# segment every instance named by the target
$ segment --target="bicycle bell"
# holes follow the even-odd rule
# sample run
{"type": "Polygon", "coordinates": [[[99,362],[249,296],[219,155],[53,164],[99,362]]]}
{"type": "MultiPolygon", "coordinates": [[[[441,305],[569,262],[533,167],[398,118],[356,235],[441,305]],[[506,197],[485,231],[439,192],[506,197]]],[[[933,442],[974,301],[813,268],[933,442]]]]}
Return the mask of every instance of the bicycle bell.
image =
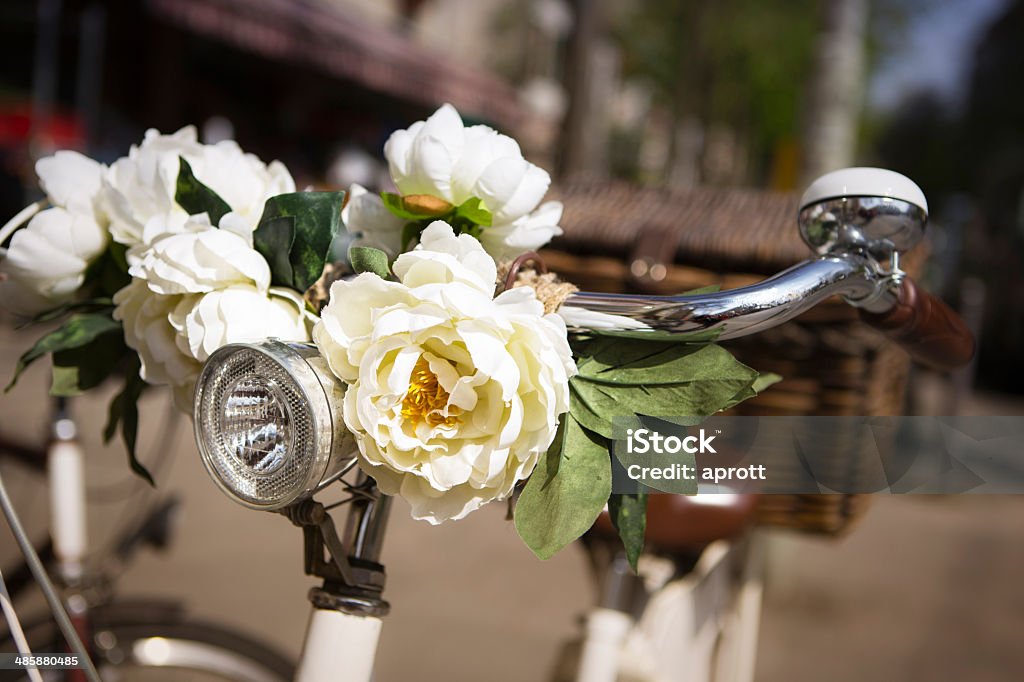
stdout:
{"type": "Polygon", "coordinates": [[[801,199],[798,221],[803,241],[820,256],[848,253],[863,253],[880,262],[887,262],[896,254],[903,253],[914,247],[923,236],[929,211],[924,194],[917,184],[902,174],[879,168],[855,167],[838,170],[821,176],[808,187],[801,199]]]}
{"type": "Polygon", "coordinates": [[[210,356],[198,380],[194,403],[194,427],[203,465],[226,494],[240,504],[254,509],[277,510],[306,498],[343,473],[354,462],[355,443],[333,406],[341,406],[344,390],[313,345],[286,343],[273,339],[256,343],[224,345],[210,356]]]}

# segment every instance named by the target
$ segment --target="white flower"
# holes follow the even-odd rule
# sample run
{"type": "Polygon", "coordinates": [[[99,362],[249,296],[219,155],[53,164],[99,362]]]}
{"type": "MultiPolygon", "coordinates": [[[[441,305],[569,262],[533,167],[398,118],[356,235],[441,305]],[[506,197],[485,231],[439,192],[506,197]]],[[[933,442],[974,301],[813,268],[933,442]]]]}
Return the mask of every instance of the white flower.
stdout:
{"type": "Polygon", "coordinates": [[[107,234],[90,215],[73,213],[63,208],[55,207],[43,211],[34,216],[27,226],[14,233],[0,267],[3,277],[0,283],[0,300],[5,307],[19,314],[32,315],[55,307],[72,299],[83,282],[88,265],[106,246],[107,234]]]}
{"type": "Polygon", "coordinates": [[[457,205],[473,197],[480,198],[493,215],[495,225],[514,221],[535,209],[550,186],[550,178],[546,171],[524,160],[517,141],[484,125],[464,127],[458,112],[449,104],[445,104],[426,120],[414,123],[409,129],[397,131],[391,135],[384,148],[393,181],[403,195],[425,194],[438,197],[457,205]]]}
{"type": "MultiPolygon", "coordinates": [[[[489,254],[502,260],[539,247],[562,232],[557,223],[561,216],[561,203],[551,202],[538,207],[551,182],[547,172],[525,160],[516,141],[484,125],[465,127],[455,109],[446,103],[426,120],[415,123],[408,129],[395,131],[384,146],[393,182],[403,195],[427,195],[440,198],[458,207],[472,197],[479,199],[492,215],[492,225],[483,229],[481,241],[489,254]]],[[[350,201],[352,208],[345,221],[350,232],[361,234],[365,243],[395,254],[401,247],[400,240],[403,221],[387,214],[381,199],[364,193],[354,187],[350,201]]]]}
{"type": "Polygon", "coordinates": [[[111,218],[111,234],[116,241],[130,246],[143,242],[145,225],[154,217],[186,213],[174,200],[181,156],[188,162],[196,178],[220,196],[233,210],[221,219],[221,225],[238,232],[251,232],[259,221],[266,200],[272,196],[295,191],[294,181],[285,167],[276,161],[267,165],[255,156],[243,152],[234,141],[223,141],[213,145],[199,144],[194,126],[188,126],[171,135],[163,135],[155,130],[148,130],[141,145],[133,146],[128,155],[115,162],[106,175],[102,194],[104,206],[111,218]]]}
{"type": "Polygon", "coordinates": [[[170,386],[173,390],[176,404],[183,411],[191,411],[192,392],[203,363],[213,351],[225,344],[256,341],[271,336],[291,341],[309,341],[309,319],[300,296],[291,290],[274,288],[265,293],[249,284],[240,284],[203,294],[162,295],[154,293],[144,280],[135,279],[115,295],[114,319],[123,321],[126,345],[138,352],[141,363],[140,376],[149,384],[170,386]]]}
{"type": "Polygon", "coordinates": [[[424,231],[418,249],[400,256],[392,267],[400,282],[390,282],[368,273],[332,285],[331,298],[314,330],[314,338],[332,370],[349,384],[343,409],[344,421],[359,443],[361,465],[386,493],[400,495],[411,503],[413,516],[435,523],[461,518],[487,502],[508,496],[515,484],[529,475],[554,438],[560,415],[568,410],[568,378],[576,372],[561,317],[546,314],[531,288],[517,288],[493,297],[496,266],[477,241],[468,235],[455,236],[450,225],[436,221],[424,231]]]}
{"type": "Polygon", "coordinates": [[[342,211],[342,220],[348,232],[358,237],[353,242],[352,246],[366,246],[384,250],[392,259],[402,251],[401,236],[405,221],[388,211],[379,196],[368,192],[365,188],[357,184],[352,184],[349,190],[346,203],[342,211]]]}
{"type": "Polygon", "coordinates": [[[174,389],[175,403],[186,412],[191,401],[191,392],[202,365],[191,355],[182,353],[176,342],[176,332],[169,319],[177,306],[182,303],[195,305],[200,295],[180,296],[165,296],[154,294],[143,280],[133,279],[131,283],[117,292],[113,299],[116,307],[112,317],[123,322],[125,343],[137,352],[141,363],[140,377],[148,383],[155,385],[169,385],[174,389]]]}
{"type": "Polygon", "coordinates": [[[309,341],[309,330],[302,298],[292,290],[283,288],[270,288],[269,295],[250,285],[236,285],[224,289],[208,293],[195,300],[186,296],[175,308],[168,318],[177,333],[176,342],[180,351],[200,362],[205,362],[213,351],[226,344],[256,341],[270,337],[279,338],[286,341],[309,341]]]}
{"type": "Polygon", "coordinates": [[[63,150],[57,152],[52,156],[39,159],[35,167],[40,180],[40,185],[53,205],[65,208],[77,214],[95,216],[94,202],[100,190],[104,167],[97,162],[75,151],[63,150]]]}
{"type": "Polygon", "coordinates": [[[4,307],[20,314],[31,315],[53,308],[72,299],[84,280],[86,268],[106,248],[108,237],[103,216],[95,207],[103,166],[76,152],[61,151],[52,156],[41,159],[35,164],[40,183],[53,207],[36,214],[25,227],[14,233],[6,253],[0,261],[0,301],[4,307]]]}
{"type": "Polygon", "coordinates": [[[553,201],[544,203],[534,212],[506,225],[493,225],[482,230],[481,241],[489,254],[499,261],[511,260],[523,253],[537,250],[547,243],[553,238],[562,234],[562,230],[558,224],[562,214],[563,207],[561,202],[553,201]]]}
{"type": "Polygon", "coordinates": [[[251,284],[261,291],[268,290],[271,277],[269,266],[261,254],[254,250],[246,239],[233,232],[211,226],[206,213],[188,218],[182,226],[164,226],[147,249],[132,253],[129,274],[147,281],[150,289],[157,294],[179,294],[208,292],[236,284],[251,284]]]}

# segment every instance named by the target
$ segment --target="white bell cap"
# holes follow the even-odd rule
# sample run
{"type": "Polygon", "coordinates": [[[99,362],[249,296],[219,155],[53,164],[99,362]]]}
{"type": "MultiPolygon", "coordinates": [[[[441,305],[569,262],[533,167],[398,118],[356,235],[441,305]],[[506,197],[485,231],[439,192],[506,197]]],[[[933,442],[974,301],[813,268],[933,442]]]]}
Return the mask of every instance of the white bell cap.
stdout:
{"type": "Polygon", "coordinates": [[[886,169],[867,167],[851,167],[830,172],[814,180],[801,197],[801,209],[824,200],[846,197],[886,197],[906,202],[920,207],[927,214],[928,208],[924,193],[917,184],[902,174],[886,169]]]}

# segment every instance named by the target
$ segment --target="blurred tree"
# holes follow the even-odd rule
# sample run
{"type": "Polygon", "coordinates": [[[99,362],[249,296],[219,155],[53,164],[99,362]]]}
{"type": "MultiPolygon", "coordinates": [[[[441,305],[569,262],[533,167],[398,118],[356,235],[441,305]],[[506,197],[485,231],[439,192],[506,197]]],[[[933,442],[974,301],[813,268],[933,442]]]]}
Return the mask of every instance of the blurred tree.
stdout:
{"type": "Polygon", "coordinates": [[[624,75],[648,80],[653,86],[655,101],[669,112],[671,129],[666,179],[686,174],[686,168],[697,169],[694,181],[703,181],[707,144],[691,144],[694,135],[709,140],[707,132],[720,125],[732,131],[746,161],[747,177],[733,180],[764,182],[774,159],[798,134],[804,85],[808,77],[816,30],[816,0],[651,0],[634,3],[619,25],[618,35],[624,50],[624,75]],[[680,157],[685,154],[697,154],[701,159],[680,157]]]}
{"type": "Polygon", "coordinates": [[[826,0],[821,7],[821,28],[816,41],[813,75],[809,82],[808,103],[805,119],[803,173],[803,185],[827,172],[852,165],[854,158],[858,124],[863,101],[865,57],[865,33],[868,15],[868,0],[826,0]]]}

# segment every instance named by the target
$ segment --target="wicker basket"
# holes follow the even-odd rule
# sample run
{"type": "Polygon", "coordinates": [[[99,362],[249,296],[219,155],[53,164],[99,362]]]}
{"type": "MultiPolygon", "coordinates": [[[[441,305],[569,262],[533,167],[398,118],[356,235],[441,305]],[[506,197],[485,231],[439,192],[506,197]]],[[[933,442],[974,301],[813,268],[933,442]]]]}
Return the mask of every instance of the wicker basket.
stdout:
{"type": "MultiPolygon", "coordinates": [[[[584,290],[616,292],[676,293],[717,283],[726,289],[751,283],[809,257],[810,253],[799,237],[795,222],[799,198],[794,195],[732,189],[704,188],[682,191],[639,188],[625,184],[584,183],[562,186],[556,193],[565,206],[562,236],[542,253],[548,267],[584,290]]],[[[785,378],[763,394],[740,405],[734,413],[744,415],[896,415],[902,410],[909,360],[904,353],[858,321],[857,311],[836,298],[773,330],[724,343],[742,361],[759,370],[780,373],[785,378]]],[[[834,535],[847,529],[866,507],[867,497],[857,495],[764,495],[759,500],[760,523],[834,535]]],[[[917,274],[923,259],[923,248],[901,263],[911,275],[917,274]]]]}

